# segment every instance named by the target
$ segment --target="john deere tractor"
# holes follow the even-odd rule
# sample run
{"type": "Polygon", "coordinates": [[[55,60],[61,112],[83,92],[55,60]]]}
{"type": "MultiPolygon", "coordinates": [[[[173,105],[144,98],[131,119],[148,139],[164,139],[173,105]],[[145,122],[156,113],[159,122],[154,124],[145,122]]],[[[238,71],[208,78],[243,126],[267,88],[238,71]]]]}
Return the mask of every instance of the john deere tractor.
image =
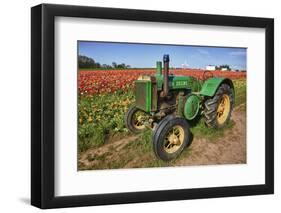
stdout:
{"type": "Polygon", "coordinates": [[[135,90],[136,102],[129,108],[125,115],[125,123],[128,129],[134,133],[140,133],[147,128],[153,129],[152,138],[154,152],[157,157],[165,161],[171,160],[177,157],[191,142],[190,122],[200,116],[204,117],[206,125],[211,128],[221,128],[226,125],[230,118],[234,103],[234,88],[233,83],[229,78],[214,77],[210,71],[205,71],[201,80],[191,76],[181,76],[169,74],[169,55],[164,55],[163,60],[164,68],[162,71],[162,61],[156,62],[156,74],[151,76],[146,75],[140,76],[135,82],[135,90]]]}

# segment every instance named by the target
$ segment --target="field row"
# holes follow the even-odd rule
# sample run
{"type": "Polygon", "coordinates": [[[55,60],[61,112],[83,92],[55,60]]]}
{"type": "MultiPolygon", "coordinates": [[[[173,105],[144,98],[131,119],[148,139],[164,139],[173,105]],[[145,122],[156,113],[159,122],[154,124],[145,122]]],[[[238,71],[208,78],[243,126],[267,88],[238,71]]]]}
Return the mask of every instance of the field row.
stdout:
{"type": "MultiPolygon", "coordinates": [[[[120,90],[126,91],[133,87],[133,82],[141,75],[150,75],[155,74],[155,69],[142,69],[144,70],[136,69],[128,69],[124,70],[79,70],[78,80],[79,96],[90,96],[96,94],[100,94],[111,93],[120,90]]],[[[241,72],[219,71],[212,71],[213,76],[220,77],[226,77],[232,79],[246,79],[246,72],[241,72]]],[[[186,69],[177,70],[171,70],[170,73],[177,75],[192,76],[202,80],[204,70],[186,69]]]]}

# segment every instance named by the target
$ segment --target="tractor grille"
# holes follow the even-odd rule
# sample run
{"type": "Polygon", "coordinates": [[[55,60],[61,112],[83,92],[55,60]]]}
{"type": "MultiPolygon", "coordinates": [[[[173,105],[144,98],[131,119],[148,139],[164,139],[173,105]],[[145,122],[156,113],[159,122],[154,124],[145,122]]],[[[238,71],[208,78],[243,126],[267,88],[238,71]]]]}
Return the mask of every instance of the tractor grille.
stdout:
{"type": "Polygon", "coordinates": [[[135,82],[136,90],[136,103],[137,107],[147,112],[149,112],[151,108],[151,81],[142,81],[140,80],[135,82]]]}

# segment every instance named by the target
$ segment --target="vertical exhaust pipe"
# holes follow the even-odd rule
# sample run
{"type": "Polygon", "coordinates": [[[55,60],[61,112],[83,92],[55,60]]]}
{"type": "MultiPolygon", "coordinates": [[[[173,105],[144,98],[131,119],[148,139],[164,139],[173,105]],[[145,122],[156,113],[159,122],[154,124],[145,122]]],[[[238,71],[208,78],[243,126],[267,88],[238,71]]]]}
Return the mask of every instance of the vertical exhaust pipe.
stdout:
{"type": "Polygon", "coordinates": [[[163,57],[164,68],[163,77],[163,88],[162,97],[166,97],[168,95],[169,91],[169,83],[168,79],[169,73],[169,55],[167,54],[166,53],[163,57]]]}

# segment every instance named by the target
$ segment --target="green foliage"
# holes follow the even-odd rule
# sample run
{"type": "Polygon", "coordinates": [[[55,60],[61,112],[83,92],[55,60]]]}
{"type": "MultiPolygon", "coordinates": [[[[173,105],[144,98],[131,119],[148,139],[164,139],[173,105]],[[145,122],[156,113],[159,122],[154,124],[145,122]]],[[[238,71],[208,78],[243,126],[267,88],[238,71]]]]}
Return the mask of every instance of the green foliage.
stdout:
{"type": "Polygon", "coordinates": [[[101,64],[97,62],[93,59],[89,57],[81,55],[79,55],[78,58],[78,63],[79,69],[114,69],[125,69],[130,68],[130,65],[126,65],[125,63],[117,64],[116,62],[112,62],[112,66],[107,64],[101,64]]]}
{"type": "Polygon", "coordinates": [[[209,128],[205,125],[205,123],[203,119],[200,119],[198,123],[195,126],[191,127],[191,131],[194,136],[197,137],[201,137],[209,139],[211,141],[215,141],[215,139],[216,139],[223,136],[226,129],[229,129],[233,127],[234,123],[234,121],[230,120],[226,126],[222,128],[219,129],[209,128]]]}
{"type": "Polygon", "coordinates": [[[78,148],[80,152],[85,151],[90,148],[93,147],[101,145],[105,142],[105,130],[103,127],[99,126],[95,126],[91,124],[82,124],[84,125],[79,125],[78,131],[78,135],[79,139],[78,148]]]}
{"type": "Polygon", "coordinates": [[[94,59],[90,58],[86,56],[79,55],[78,58],[78,62],[79,68],[97,68],[99,66],[101,66],[95,62],[94,59]]]}
{"type": "Polygon", "coordinates": [[[146,131],[139,135],[138,139],[132,143],[128,144],[127,148],[130,147],[130,148],[135,150],[136,151],[140,154],[144,154],[152,150],[152,142],[151,144],[152,136],[152,131],[149,129],[146,130],[146,131]]]}
{"type": "Polygon", "coordinates": [[[78,105],[78,133],[79,143],[78,147],[80,152],[84,151],[91,147],[96,147],[104,144],[107,137],[121,133],[126,133],[129,131],[125,128],[124,119],[124,115],[130,104],[134,102],[134,95],[132,91],[125,92],[120,90],[110,94],[105,94],[95,95],[91,97],[80,97],[78,105]]]}
{"type": "Polygon", "coordinates": [[[228,71],[231,70],[230,66],[226,64],[224,65],[222,65],[216,66],[216,70],[223,70],[221,69],[226,68],[228,71]]]}
{"type": "Polygon", "coordinates": [[[238,106],[244,103],[246,103],[246,80],[234,80],[236,81],[232,81],[234,82],[235,94],[235,106],[238,106]]]}

